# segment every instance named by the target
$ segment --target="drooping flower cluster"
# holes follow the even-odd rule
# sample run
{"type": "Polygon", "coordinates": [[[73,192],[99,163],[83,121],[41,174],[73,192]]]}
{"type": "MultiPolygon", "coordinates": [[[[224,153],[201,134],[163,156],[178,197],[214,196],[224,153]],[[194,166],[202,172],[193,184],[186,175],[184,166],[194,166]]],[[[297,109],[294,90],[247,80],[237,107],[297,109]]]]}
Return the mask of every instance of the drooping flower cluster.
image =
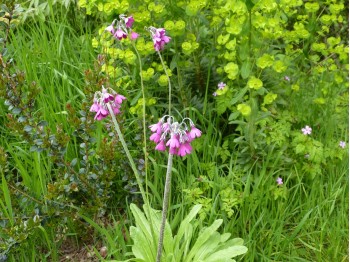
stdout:
{"type": "Polygon", "coordinates": [[[164,151],[169,147],[169,153],[175,155],[184,156],[191,153],[193,149],[191,143],[195,138],[201,136],[201,130],[197,129],[191,119],[187,118],[184,118],[181,123],[176,122],[172,116],[163,116],[157,124],[154,124],[149,127],[153,133],[149,139],[157,144],[155,149],[159,151],[164,151]]]}
{"type": "Polygon", "coordinates": [[[159,51],[163,50],[166,43],[170,42],[171,38],[172,37],[165,36],[166,32],[164,28],[161,28],[149,27],[149,30],[151,33],[154,45],[154,49],[157,51],[159,51]]]}
{"type": "Polygon", "coordinates": [[[107,103],[109,103],[111,107],[114,114],[116,115],[120,113],[120,109],[122,102],[122,101],[126,99],[123,95],[118,94],[113,90],[109,88],[107,89],[102,86],[102,91],[99,91],[95,93],[94,97],[93,104],[90,109],[91,112],[96,112],[96,114],[94,118],[96,120],[101,120],[109,115],[110,113],[107,106],[107,103]]]}
{"type": "Polygon", "coordinates": [[[130,38],[133,40],[137,38],[139,35],[135,32],[131,31],[131,28],[134,22],[134,18],[131,16],[127,17],[123,14],[119,16],[120,20],[114,20],[111,25],[108,26],[105,30],[109,32],[116,38],[119,40],[121,40],[125,38],[130,34],[130,38]]]}

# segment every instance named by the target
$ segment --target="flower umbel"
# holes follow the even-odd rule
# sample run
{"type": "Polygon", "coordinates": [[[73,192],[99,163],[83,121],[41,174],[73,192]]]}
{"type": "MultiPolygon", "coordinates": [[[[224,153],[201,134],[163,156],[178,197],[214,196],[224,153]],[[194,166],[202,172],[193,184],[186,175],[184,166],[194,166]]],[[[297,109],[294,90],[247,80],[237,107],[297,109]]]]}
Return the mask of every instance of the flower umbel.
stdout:
{"type": "Polygon", "coordinates": [[[122,101],[126,99],[123,95],[118,94],[113,90],[109,88],[105,89],[102,85],[102,91],[97,91],[94,96],[93,104],[90,108],[91,113],[92,112],[96,112],[96,114],[94,118],[96,120],[101,120],[109,115],[109,111],[107,107],[107,103],[109,103],[115,115],[120,113],[120,109],[122,102],[122,101]]]}
{"type": "Polygon", "coordinates": [[[168,147],[170,153],[175,155],[184,156],[191,153],[193,149],[191,143],[194,139],[201,136],[201,131],[197,128],[195,126],[191,119],[187,118],[184,118],[181,123],[176,122],[172,116],[166,116],[162,117],[158,123],[154,124],[149,127],[153,133],[149,139],[157,144],[155,149],[159,151],[165,151],[168,147]]]}
{"type": "Polygon", "coordinates": [[[135,32],[131,31],[131,28],[134,22],[134,18],[131,16],[127,17],[123,14],[119,16],[120,20],[114,20],[111,25],[108,26],[105,30],[109,32],[116,38],[119,40],[121,40],[125,38],[130,34],[131,41],[137,38],[138,36],[139,35],[135,32]]]}
{"type": "Polygon", "coordinates": [[[150,27],[148,28],[152,36],[153,41],[154,45],[154,49],[157,51],[159,51],[163,50],[166,43],[170,42],[171,39],[172,38],[165,35],[166,34],[166,30],[164,28],[160,28],[150,27]]]}
{"type": "Polygon", "coordinates": [[[312,131],[312,128],[307,125],[305,127],[300,130],[302,131],[304,135],[310,135],[312,131]]]}

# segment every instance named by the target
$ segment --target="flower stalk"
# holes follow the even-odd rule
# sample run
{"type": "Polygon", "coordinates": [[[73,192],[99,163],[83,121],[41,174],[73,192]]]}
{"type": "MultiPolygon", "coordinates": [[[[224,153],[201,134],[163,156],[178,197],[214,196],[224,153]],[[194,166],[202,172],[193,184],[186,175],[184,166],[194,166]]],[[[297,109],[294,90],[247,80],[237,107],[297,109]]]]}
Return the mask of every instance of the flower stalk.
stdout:
{"type": "Polygon", "coordinates": [[[156,262],[160,262],[161,260],[162,253],[163,247],[163,243],[165,227],[169,202],[169,198],[171,186],[171,175],[173,159],[173,155],[169,151],[167,168],[166,175],[166,180],[165,184],[163,201],[162,214],[162,218],[160,230],[158,245],[156,262]]]}
{"type": "Polygon", "coordinates": [[[135,175],[141,194],[144,202],[147,203],[146,200],[147,200],[145,192],[143,188],[139,173],[137,169],[134,161],[129,151],[123,136],[120,129],[119,125],[115,117],[115,115],[111,106],[109,103],[106,103],[108,109],[110,114],[116,131],[118,135],[120,141],[126,154],[132,169],[135,175]]]}

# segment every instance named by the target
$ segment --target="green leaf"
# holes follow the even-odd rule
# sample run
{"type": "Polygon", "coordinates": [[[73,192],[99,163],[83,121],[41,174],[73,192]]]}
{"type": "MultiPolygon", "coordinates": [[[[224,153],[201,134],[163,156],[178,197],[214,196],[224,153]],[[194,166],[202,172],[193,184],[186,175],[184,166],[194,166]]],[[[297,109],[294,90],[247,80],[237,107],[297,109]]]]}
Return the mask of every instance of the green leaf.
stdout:
{"type": "Polygon", "coordinates": [[[248,251],[247,247],[243,246],[233,246],[226,249],[218,251],[213,254],[206,259],[206,262],[218,262],[223,261],[221,262],[227,261],[227,258],[231,258],[244,254],[248,251]]]}
{"type": "Polygon", "coordinates": [[[134,243],[132,247],[132,251],[134,256],[139,259],[143,259],[140,261],[155,261],[155,258],[150,247],[148,243],[148,239],[140,229],[135,227],[131,227],[130,230],[130,235],[134,243]]]}
{"type": "Polygon", "coordinates": [[[231,103],[232,96],[232,92],[229,91],[224,94],[216,97],[217,107],[217,111],[218,115],[220,115],[224,113],[229,107],[231,103]]]}
{"type": "Polygon", "coordinates": [[[136,227],[140,229],[146,237],[148,246],[150,247],[152,243],[149,241],[152,241],[152,235],[150,225],[143,213],[135,204],[132,204],[131,203],[130,208],[135,219],[135,221],[136,227]]]}
{"type": "Polygon", "coordinates": [[[230,121],[234,121],[233,120],[237,119],[237,118],[240,114],[240,112],[238,111],[231,113],[228,120],[230,125],[230,121]]]}
{"type": "Polygon", "coordinates": [[[221,237],[221,236],[218,232],[214,232],[214,233],[201,247],[196,254],[193,260],[194,261],[198,261],[205,260],[210,254],[214,253],[214,252],[220,243],[221,237]]]}
{"type": "Polygon", "coordinates": [[[197,240],[191,250],[185,261],[190,262],[197,253],[204,243],[213,235],[215,231],[219,228],[223,221],[222,219],[217,219],[219,220],[215,220],[213,224],[209,227],[205,228],[200,234],[197,240]]]}
{"type": "Polygon", "coordinates": [[[14,222],[13,217],[13,211],[12,207],[11,198],[10,192],[8,188],[7,182],[4,175],[2,175],[2,189],[5,202],[6,206],[6,209],[2,201],[1,202],[2,207],[3,205],[3,209],[7,211],[8,215],[7,217],[11,223],[12,226],[14,222]]]}
{"type": "Polygon", "coordinates": [[[241,75],[243,79],[247,79],[249,76],[251,72],[251,64],[249,60],[247,60],[242,64],[241,71],[241,75]]]}
{"type": "Polygon", "coordinates": [[[234,96],[232,100],[230,102],[230,106],[234,105],[242,99],[248,90],[248,86],[247,86],[241,90],[238,94],[234,96]]]}
{"type": "MultiPolygon", "coordinates": [[[[183,254],[187,254],[187,252],[190,242],[192,238],[193,228],[191,222],[201,209],[203,205],[195,205],[191,210],[189,214],[184,218],[179,227],[177,235],[174,238],[174,254],[177,259],[182,257],[183,254]],[[180,244],[182,244],[181,248],[180,244]]],[[[179,261],[181,260],[176,260],[179,261]]]]}
{"type": "Polygon", "coordinates": [[[306,146],[302,144],[298,144],[295,149],[296,153],[297,154],[304,153],[305,147],[306,146]]]}

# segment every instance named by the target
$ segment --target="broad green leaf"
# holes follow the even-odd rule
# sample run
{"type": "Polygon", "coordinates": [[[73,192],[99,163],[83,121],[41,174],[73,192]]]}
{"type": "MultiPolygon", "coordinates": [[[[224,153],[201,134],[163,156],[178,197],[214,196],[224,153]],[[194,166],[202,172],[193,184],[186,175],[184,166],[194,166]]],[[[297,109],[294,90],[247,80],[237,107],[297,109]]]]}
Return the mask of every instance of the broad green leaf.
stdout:
{"type": "Polygon", "coordinates": [[[211,262],[228,261],[222,259],[232,258],[242,254],[244,254],[248,251],[247,247],[243,246],[233,246],[226,249],[216,252],[210,256],[206,259],[206,262],[211,262]]]}
{"type": "Polygon", "coordinates": [[[210,238],[215,231],[219,228],[223,221],[222,219],[217,219],[219,220],[215,220],[213,224],[210,226],[204,229],[200,234],[197,240],[193,246],[188,256],[187,256],[185,261],[190,262],[199,250],[204,243],[210,238]]]}
{"type": "Polygon", "coordinates": [[[231,234],[232,233],[225,233],[221,235],[220,242],[223,243],[224,243],[230,238],[231,234]]]}
{"type": "Polygon", "coordinates": [[[195,205],[191,210],[188,215],[184,218],[178,230],[178,234],[174,237],[174,247],[177,247],[178,249],[179,244],[185,233],[188,230],[192,227],[190,223],[193,219],[198,213],[202,207],[202,205],[195,205]]]}
{"type": "Polygon", "coordinates": [[[136,258],[141,259],[146,262],[149,261],[155,261],[155,257],[152,253],[152,251],[149,244],[148,245],[148,240],[140,228],[132,227],[130,229],[130,235],[134,243],[132,247],[133,254],[136,258]]]}
{"type": "Polygon", "coordinates": [[[219,245],[215,251],[215,252],[219,252],[218,251],[226,249],[233,246],[243,246],[244,242],[244,240],[240,238],[229,239],[226,243],[222,243],[220,246],[219,245]]]}
{"type": "Polygon", "coordinates": [[[211,254],[215,252],[215,250],[220,243],[221,237],[221,236],[218,232],[214,232],[212,236],[203,244],[196,254],[193,260],[194,261],[199,261],[203,260],[211,254]]]}
{"type": "MultiPolygon", "coordinates": [[[[152,240],[152,235],[149,222],[148,221],[143,213],[135,204],[131,204],[130,207],[131,210],[135,219],[135,221],[136,227],[140,229],[145,235],[148,240],[152,240]]],[[[149,244],[151,244],[150,242],[149,244]]]]}

